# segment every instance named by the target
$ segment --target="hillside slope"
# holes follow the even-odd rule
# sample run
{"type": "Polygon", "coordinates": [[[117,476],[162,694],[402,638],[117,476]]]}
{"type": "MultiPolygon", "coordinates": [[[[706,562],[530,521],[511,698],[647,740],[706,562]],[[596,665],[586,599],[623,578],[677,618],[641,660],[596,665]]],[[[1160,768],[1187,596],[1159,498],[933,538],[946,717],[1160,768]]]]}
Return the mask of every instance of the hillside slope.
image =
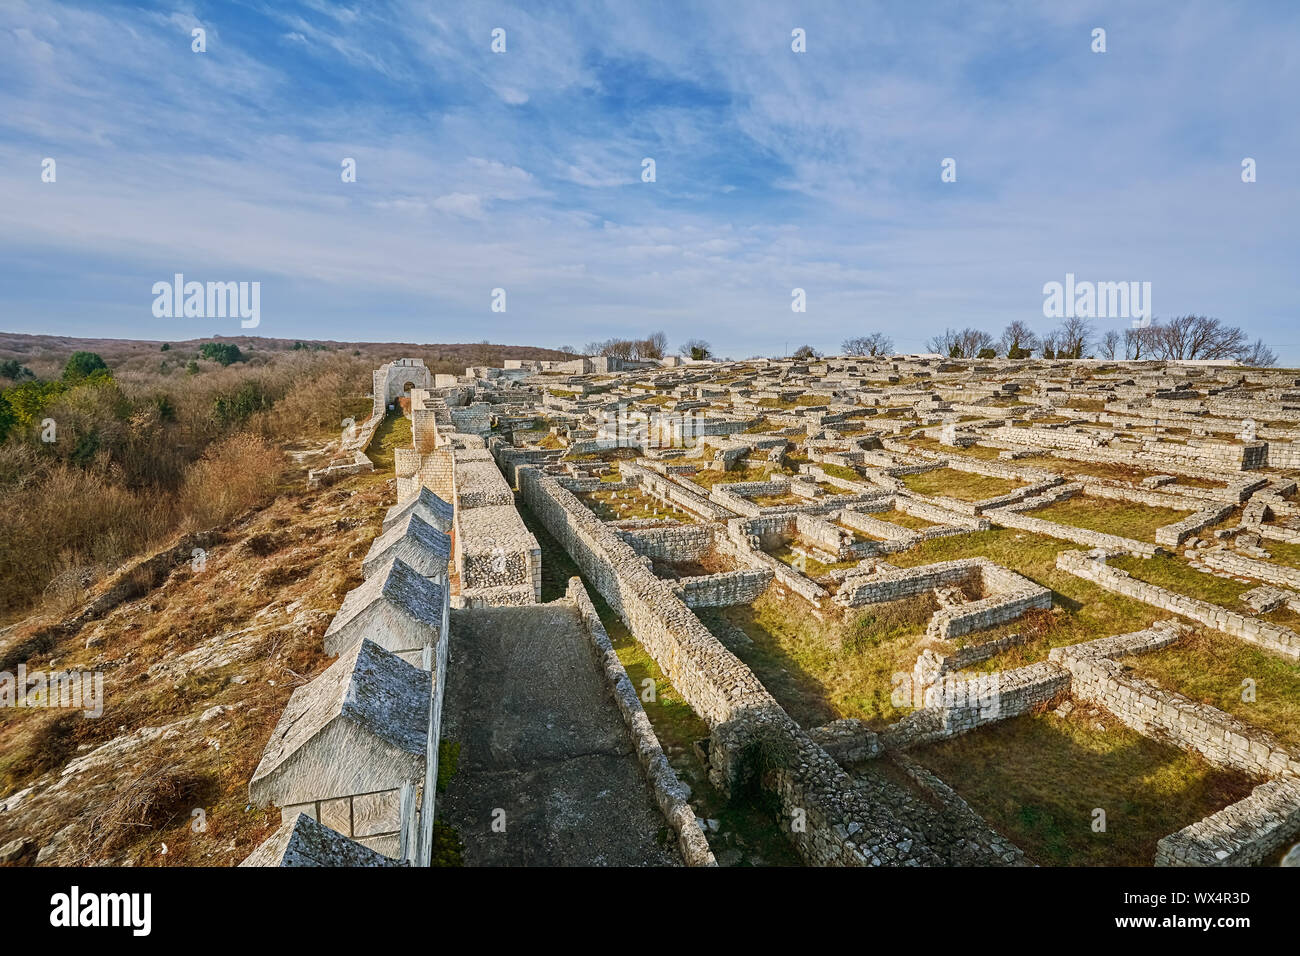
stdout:
{"type": "Polygon", "coordinates": [[[305,470],[323,461],[325,448],[294,456],[298,464],[270,503],[200,537],[174,539],[168,547],[131,563],[100,586],[91,604],[59,620],[29,619],[0,632],[0,671],[102,671],[104,688],[102,717],[85,716],[79,709],[0,708],[0,863],[25,864],[235,865],[275,829],[280,815],[247,806],[247,783],[292,690],[325,669],[321,638],[346,592],[361,582],[360,562],[393,495],[391,473],[383,470],[322,489],[306,489],[305,470]],[[194,546],[205,546],[205,562],[193,561],[194,546]]]}

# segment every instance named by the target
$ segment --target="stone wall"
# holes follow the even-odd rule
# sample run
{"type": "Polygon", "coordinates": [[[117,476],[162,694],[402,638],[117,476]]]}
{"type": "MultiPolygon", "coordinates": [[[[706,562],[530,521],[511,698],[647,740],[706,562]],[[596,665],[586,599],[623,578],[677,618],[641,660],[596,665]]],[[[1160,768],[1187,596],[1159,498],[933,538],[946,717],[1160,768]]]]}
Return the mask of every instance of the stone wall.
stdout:
{"type": "Polygon", "coordinates": [[[643,491],[680,507],[707,520],[725,520],[733,516],[727,509],[711,501],[701,491],[695,491],[675,481],[648,468],[625,462],[620,469],[620,473],[626,478],[635,478],[643,491]]]}
{"type": "Polygon", "coordinates": [[[925,705],[880,732],[879,738],[884,749],[897,750],[962,734],[983,725],[1030,713],[1055,699],[1069,688],[1071,680],[1069,672],[1054,663],[1043,662],[993,673],[944,677],[929,683],[914,681],[911,688],[913,695],[922,697],[914,703],[925,705]]]}
{"type": "Polygon", "coordinates": [[[902,770],[915,785],[942,809],[942,820],[947,830],[946,837],[949,842],[966,847],[979,847],[990,857],[999,859],[1003,864],[1013,866],[1026,865],[1023,851],[990,826],[961,796],[940,778],[899,750],[889,752],[887,759],[902,770]]]}
{"type": "Polygon", "coordinates": [[[1188,538],[1194,536],[1207,527],[1226,519],[1233,511],[1235,506],[1228,504],[1215,506],[1196,512],[1180,521],[1158,528],[1154,535],[1157,543],[1176,548],[1188,538]]]}
{"type": "Polygon", "coordinates": [[[1245,641],[1292,658],[1300,658],[1300,635],[1285,627],[1245,615],[1138,580],[1122,570],[1106,566],[1105,559],[1097,559],[1079,551],[1066,551],[1057,556],[1057,567],[1109,590],[1201,623],[1245,641]]]}
{"type": "Polygon", "coordinates": [[[1195,551],[1196,560],[1212,570],[1235,576],[1247,577],[1292,589],[1300,590],[1300,569],[1290,567],[1237,554],[1225,548],[1215,548],[1195,551]]]}
{"type": "Polygon", "coordinates": [[[720,643],[626,543],[553,479],[532,468],[519,468],[519,486],[524,500],[656,661],[685,700],[713,729],[707,748],[711,780],[726,793],[755,781],[778,797],[783,821],[799,818],[800,826],[783,828],[803,858],[812,865],[874,865],[912,860],[935,863],[941,862],[916,833],[899,821],[890,806],[866,799],[830,755],[815,744],[782,709],[747,667],[720,643]]]}
{"type": "Polygon", "coordinates": [[[773,580],[772,570],[765,568],[754,568],[679,579],[673,586],[673,593],[690,608],[723,607],[753,603],[767,588],[773,580]]]}
{"type": "Polygon", "coordinates": [[[663,668],[668,678],[690,705],[716,732],[710,755],[718,762],[711,774],[725,791],[745,773],[742,765],[731,765],[756,738],[757,729],[741,715],[752,715],[757,720],[784,715],[758,679],[702,625],[686,605],[672,593],[670,585],[655,576],[633,549],[553,478],[525,466],[518,469],[520,493],[529,508],[572,557],[587,578],[663,668]]]}
{"type": "Polygon", "coordinates": [[[657,804],[677,836],[678,846],[688,866],[716,866],[716,861],[688,800],[690,792],[670,766],[634,686],[616,652],[579,577],[573,577],[568,582],[566,599],[575,604],[588,634],[597,664],[606,677],[616,704],[626,723],[649,786],[657,804]]]}
{"type": "Polygon", "coordinates": [[[900,569],[881,562],[859,572],[850,572],[845,578],[835,598],[836,603],[846,607],[853,607],[898,600],[927,592],[935,588],[963,583],[978,577],[983,559],[960,559],[908,569],[900,569]]]}
{"type": "Polygon", "coordinates": [[[788,565],[762,550],[765,540],[777,532],[787,533],[793,530],[795,516],[791,512],[754,519],[734,518],[727,523],[727,535],[718,539],[718,551],[729,555],[741,565],[749,568],[764,569],[771,574],[775,583],[794,592],[815,605],[829,595],[826,590],[788,565]]]}
{"type": "Polygon", "coordinates": [[[1167,741],[1178,747],[1200,753],[1212,763],[1257,776],[1271,776],[1300,773],[1300,758],[1288,751],[1276,738],[1219,710],[1129,674],[1117,657],[1154,651],[1178,640],[1180,627],[1163,622],[1143,631],[1051,650],[1050,659],[1070,670],[1072,694],[1100,704],[1126,725],[1144,735],[1167,741]]]}
{"type": "Polygon", "coordinates": [[[665,561],[690,561],[697,560],[713,551],[716,525],[694,523],[687,525],[675,525],[670,527],[618,532],[621,538],[639,555],[665,561]]]}
{"type": "Polygon", "coordinates": [[[950,638],[1012,620],[1031,609],[1047,609],[1051,607],[1051,591],[1008,569],[1003,568],[984,558],[971,558],[901,569],[877,561],[873,568],[847,572],[835,599],[836,604],[847,607],[898,600],[938,588],[971,581],[978,582],[986,593],[984,598],[936,611],[930,623],[928,635],[938,638],[950,638]]]}
{"type": "Polygon", "coordinates": [[[1267,781],[1255,788],[1249,796],[1158,841],[1154,862],[1156,866],[1244,866],[1257,865],[1300,833],[1300,780],[1290,777],[1267,781]]]}
{"type": "Polygon", "coordinates": [[[1287,470],[1300,468],[1300,442],[1288,442],[1270,441],[1267,445],[1267,467],[1287,470]]]}
{"type": "Polygon", "coordinates": [[[1016,619],[1030,610],[1050,610],[1052,603],[1052,591],[1023,578],[1025,584],[1009,591],[956,607],[942,609],[934,614],[927,629],[927,634],[932,637],[948,639],[972,632],[988,628],[1016,619]]]}

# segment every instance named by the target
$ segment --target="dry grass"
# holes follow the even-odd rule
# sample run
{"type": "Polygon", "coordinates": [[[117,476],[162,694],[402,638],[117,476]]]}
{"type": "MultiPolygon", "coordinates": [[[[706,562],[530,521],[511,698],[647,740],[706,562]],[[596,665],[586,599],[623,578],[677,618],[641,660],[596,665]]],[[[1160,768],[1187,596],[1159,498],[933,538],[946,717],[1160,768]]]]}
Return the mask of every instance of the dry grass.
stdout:
{"type": "Polygon", "coordinates": [[[1300,749],[1300,665],[1225,635],[1203,629],[1198,630],[1164,650],[1124,660],[1136,676],[1148,679],[1161,686],[1223,710],[1253,725],[1269,731],[1294,750],[1300,749]],[[1254,700],[1243,700],[1245,683],[1253,681],[1254,700]]]}
{"type": "Polygon", "coordinates": [[[1004,495],[1023,487],[1026,483],[1016,480],[987,476],[946,468],[941,468],[929,472],[899,476],[901,481],[912,491],[918,494],[930,496],[944,496],[965,501],[979,501],[1004,495]]]}
{"type": "Polygon", "coordinates": [[[998,460],[1002,449],[975,444],[963,447],[959,449],[944,445],[937,439],[925,435],[906,439],[907,444],[918,448],[939,453],[947,457],[967,457],[988,460],[998,460]]]}
{"type": "Polygon", "coordinates": [[[114,381],[67,391],[42,412],[57,422],[57,442],[44,444],[32,429],[14,431],[0,449],[0,577],[7,584],[0,596],[0,619],[12,619],[35,606],[49,588],[50,610],[58,612],[129,557],[157,547],[178,530],[212,526],[266,499],[285,465],[274,448],[286,439],[315,439],[318,446],[338,437],[341,418],[366,415],[370,369],[362,359],[337,354],[300,352],[267,356],[226,367],[212,366],[193,376],[171,365],[163,371],[156,363],[176,361],[169,351],[143,365],[139,356],[113,366],[114,381]]]}
{"type": "Polygon", "coordinates": [[[722,471],[707,469],[701,469],[686,477],[692,482],[707,490],[711,490],[714,485],[742,482],[755,482],[772,480],[773,475],[783,474],[787,470],[771,466],[743,466],[732,470],[722,471]]]}
{"type": "Polygon", "coordinates": [[[1081,495],[1076,496],[1027,513],[1029,516],[1057,523],[1148,542],[1154,542],[1156,529],[1178,522],[1192,512],[1188,511],[1081,495]]]}
{"type": "Polygon", "coordinates": [[[191,529],[206,529],[228,521],[240,513],[266,500],[272,491],[284,465],[284,455],[260,436],[241,434],[214,444],[187,474],[181,493],[181,505],[185,513],[185,525],[191,529]]]}
{"type": "Polygon", "coordinates": [[[1047,713],[999,722],[954,739],[915,748],[910,754],[941,777],[993,825],[1024,850],[1031,861],[1044,865],[1151,865],[1157,840],[1247,795],[1256,781],[1237,773],[1214,768],[1200,757],[1137,734],[1100,711],[1090,716],[1079,703],[1068,719],[1047,713]],[[1106,811],[1106,831],[1093,832],[1094,809],[1106,811]]]}
{"type": "Polygon", "coordinates": [[[89,833],[98,854],[110,854],[130,844],[141,833],[164,829],[180,815],[190,820],[191,809],[202,805],[213,789],[212,779],[188,769],[179,768],[156,756],[137,769],[115,787],[110,798],[96,808],[89,820],[89,833]]]}
{"type": "Polygon", "coordinates": [[[927,624],[936,607],[932,593],[844,612],[825,610],[819,618],[810,614],[806,600],[770,589],[751,604],[699,615],[707,626],[719,616],[745,631],[754,646],[736,651],[787,711],[805,726],[815,726],[840,717],[858,717],[877,727],[901,718],[909,708],[899,708],[891,701],[894,674],[911,671],[927,624]]]}
{"type": "Polygon", "coordinates": [[[391,483],[365,474],[321,490],[285,489],[270,502],[218,528],[202,571],[187,561],[80,628],[61,629],[45,618],[23,621],[6,637],[4,658],[24,660],[29,669],[57,667],[103,672],[105,711],[99,720],[71,712],[10,708],[0,714],[0,794],[45,782],[105,744],[147,728],[176,727],[175,731],[78,771],[56,792],[45,786],[15,810],[0,816],[0,844],[22,834],[43,846],[71,822],[74,830],[60,839],[54,862],[153,865],[233,865],[245,856],[278,825],[278,814],[247,807],[247,784],[291,691],[328,666],[320,638],[346,592],[361,582],[360,561],[391,498],[391,483]],[[202,810],[206,826],[195,830],[193,810],[202,810]]]}

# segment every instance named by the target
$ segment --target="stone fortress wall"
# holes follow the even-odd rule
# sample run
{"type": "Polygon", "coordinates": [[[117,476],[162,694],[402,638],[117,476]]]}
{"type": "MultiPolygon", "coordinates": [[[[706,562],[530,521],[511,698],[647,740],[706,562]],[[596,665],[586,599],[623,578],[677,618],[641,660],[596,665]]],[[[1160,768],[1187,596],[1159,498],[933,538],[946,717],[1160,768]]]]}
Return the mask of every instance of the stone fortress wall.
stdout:
{"type": "MultiPolygon", "coordinates": [[[[402,360],[375,371],[375,414],[365,433],[372,436],[391,397],[412,395],[415,446],[398,455],[399,495],[362,565],[366,581],[348,594],[325,635],[326,650],[339,657],[324,673],[294,692],[250,783],[250,801],[280,806],[282,827],[250,856],[244,865],[429,865],[432,859],[442,709],[449,667],[450,605],[530,605],[540,598],[540,551],[513,507],[513,495],[479,437],[456,432],[456,421],[427,390],[428,372],[418,360],[402,360]],[[438,497],[425,482],[449,494],[438,497]]],[[[714,865],[713,855],[686,798],[688,793],[666,760],[634,690],[579,580],[574,578],[565,597],[583,622],[593,659],[623,717],[648,788],[676,837],[681,859],[689,865],[714,865]]]]}
{"type": "MultiPolygon", "coordinates": [[[[511,485],[711,730],[703,750],[711,781],[731,795],[758,786],[776,798],[779,824],[806,862],[822,865],[1023,861],[1023,854],[998,835],[944,782],[905,755],[912,747],[1055,706],[1067,697],[1094,702],[1135,730],[1261,780],[1248,797],[1162,839],[1155,860],[1162,865],[1238,865],[1263,859],[1300,829],[1296,757],[1273,737],[1218,710],[1129,675],[1123,660],[1176,644],[1185,631],[1174,621],[1054,650],[1047,661],[990,672],[966,670],[1026,641],[1019,633],[966,644],[962,637],[1052,608],[1052,591],[983,557],[896,568],[886,558],[928,540],[1004,527],[1082,544],[1098,553],[1063,552],[1057,568],[1279,654],[1300,658],[1300,636],[1280,625],[1148,584],[1105,564],[1105,554],[1160,555],[1184,549],[1191,567],[1293,587],[1297,576],[1249,542],[1300,541],[1290,489],[1258,472],[1289,460],[1297,434],[1272,426],[1238,436],[1215,415],[1274,420],[1277,376],[1260,375],[1267,397],[1201,396],[1191,385],[1218,372],[1141,373],[1131,382],[1020,382],[953,388],[938,379],[963,372],[962,363],[896,359],[885,362],[755,363],[751,379],[715,387],[706,368],[674,368],[663,387],[585,381],[586,365],[542,383],[530,369],[478,370],[412,389],[413,446],[396,456],[399,501],[437,491],[451,503],[448,582],[423,604],[451,601],[467,607],[531,606],[540,596],[540,551],[519,518],[511,485]],[[915,704],[909,715],[877,732],[852,719],[806,730],[792,719],[747,666],[701,623],[692,609],[752,603],[771,586],[798,594],[815,614],[832,603],[846,609],[933,592],[938,602],[909,681],[915,704]],[[1040,520],[1033,511],[1076,495],[1187,512],[1147,541],[1040,520]],[[709,446],[658,448],[653,427],[626,439],[601,431],[611,409],[639,413],[638,400],[666,394],[662,407],[701,415],[690,437],[711,436],[709,446]],[[943,469],[1022,482],[1020,489],[980,501],[911,493],[900,478],[943,469]],[[671,517],[602,521],[577,497],[598,491],[634,492],[665,504],[671,517]],[[728,470],[777,463],[801,439],[808,455],[794,472],[761,481],[695,484],[684,477],[697,469],[728,470]],[[946,813],[939,836],[908,794],[876,778],[851,777],[847,769],[886,758],[946,813]],[[1139,486],[1109,478],[1067,477],[1041,465],[1047,456],[1158,471],[1139,486]],[[532,423],[543,408],[559,447],[517,447],[495,426],[532,423]],[[735,570],[661,580],[653,565],[715,559],[733,563],[735,570]],[[786,548],[838,569],[813,575],[768,552],[786,548]],[[886,366],[907,388],[873,389],[867,369],[886,366]],[[614,448],[633,450],[635,461],[619,454],[617,482],[593,459],[614,448]],[[873,516],[893,510],[932,523],[920,531],[873,516]],[[935,433],[952,454],[910,443],[935,433]],[[1242,507],[1239,529],[1216,529],[1242,507]],[[1001,458],[967,456],[977,443],[1001,458]]],[[[644,767],[649,787],[687,862],[712,863],[704,836],[582,586],[575,578],[565,599],[577,608],[644,767]]],[[[386,606],[409,592],[415,537],[429,537],[412,521],[397,551],[368,565],[393,577],[353,602],[385,622],[403,664],[433,656],[439,632],[421,646],[416,629],[386,606]]],[[[419,788],[389,788],[401,816],[416,802],[419,788]]],[[[1016,362],[968,368],[1017,376],[1016,362]]],[[[384,373],[385,396],[406,371],[384,373]]],[[[1044,373],[1069,378],[1067,363],[1044,373]]],[[[408,848],[400,829],[383,834],[408,848]]]]}

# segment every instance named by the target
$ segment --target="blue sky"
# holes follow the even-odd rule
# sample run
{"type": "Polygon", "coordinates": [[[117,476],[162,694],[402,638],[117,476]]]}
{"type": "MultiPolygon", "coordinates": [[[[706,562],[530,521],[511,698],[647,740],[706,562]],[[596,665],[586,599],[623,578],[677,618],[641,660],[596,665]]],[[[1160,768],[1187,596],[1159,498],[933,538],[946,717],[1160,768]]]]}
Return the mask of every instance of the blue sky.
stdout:
{"type": "Polygon", "coordinates": [[[1210,313],[1266,339],[1288,364],[1300,364],[1300,123],[1300,3],[1141,3],[560,3],[242,2],[167,5],[0,0],[0,330],[172,339],[241,332],[236,319],[154,318],[151,285],[180,271],[195,281],[261,281],[261,334],[276,337],[561,345],[663,329],[673,343],[700,336],[735,358],[808,344],[834,351],[844,337],[883,329],[908,351],[948,325],[998,329],[1016,317],[1045,332],[1042,284],[1064,278],[1151,281],[1155,314],[1210,313]],[[357,159],[357,183],[340,181],[342,158],[357,159]],[[957,159],[957,183],[939,181],[944,157],[957,159]],[[1241,182],[1242,158],[1257,160],[1258,182],[1241,182]],[[207,30],[207,53],[191,52],[192,28],[207,30]],[[1090,51],[1092,28],[1106,29],[1107,53],[1090,51]],[[806,289],[807,313],[790,311],[792,288],[806,289]],[[42,158],[57,160],[57,182],[41,182],[42,158]],[[492,289],[506,289],[507,312],[490,312],[492,289]],[[657,182],[641,182],[642,158],[655,158],[657,182]],[[793,28],[806,30],[807,53],[791,52],[793,28]],[[506,30],[506,54],[490,51],[495,27],[506,30]]]}

